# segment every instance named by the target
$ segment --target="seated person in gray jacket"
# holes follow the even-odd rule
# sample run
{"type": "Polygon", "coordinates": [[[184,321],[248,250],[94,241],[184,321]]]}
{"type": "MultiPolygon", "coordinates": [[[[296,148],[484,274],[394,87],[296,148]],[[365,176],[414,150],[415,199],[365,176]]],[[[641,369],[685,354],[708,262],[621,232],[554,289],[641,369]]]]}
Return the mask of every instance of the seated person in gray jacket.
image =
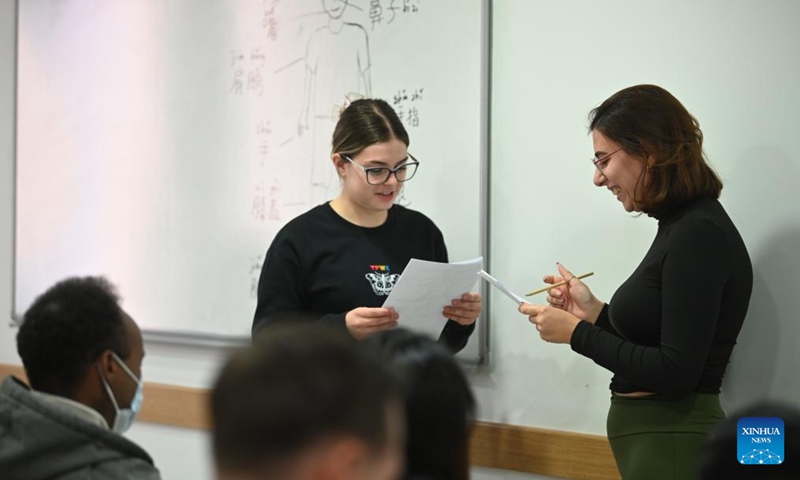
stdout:
{"type": "Polygon", "coordinates": [[[13,377],[5,377],[0,388],[0,471],[4,480],[67,479],[139,479],[158,480],[160,476],[151,458],[143,449],[120,435],[130,426],[142,402],[141,362],[144,354],[141,334],[136,324],[121,308],[114,287],[102,277],[69,278],[57,284],[36,299],[27,311],[17,336],[17,346],[30,386],[13,377]]]}

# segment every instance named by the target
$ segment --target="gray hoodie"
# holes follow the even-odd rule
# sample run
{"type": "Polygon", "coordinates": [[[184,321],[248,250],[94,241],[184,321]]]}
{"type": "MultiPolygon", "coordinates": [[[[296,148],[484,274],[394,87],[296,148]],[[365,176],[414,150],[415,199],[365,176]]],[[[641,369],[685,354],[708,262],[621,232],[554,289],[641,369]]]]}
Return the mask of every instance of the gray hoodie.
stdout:
{"type": "Polygon", "coordinates": [[[109,480],[113,479],[160,480],[160,475],[149,455],[137,445],[122,436],[56,406],[37,395],[18,379],[8,376],[0,386],[0,480],[109,480]]]}

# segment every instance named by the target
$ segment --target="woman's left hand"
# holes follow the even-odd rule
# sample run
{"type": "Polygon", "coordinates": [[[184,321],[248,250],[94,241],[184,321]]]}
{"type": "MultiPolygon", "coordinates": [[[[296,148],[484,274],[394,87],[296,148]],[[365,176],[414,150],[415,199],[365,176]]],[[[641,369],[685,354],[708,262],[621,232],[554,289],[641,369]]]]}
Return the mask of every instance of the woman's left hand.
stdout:
{"type": "Polygon", "coordinates": [[[473,324],[481,314],[482,308],[482,296],[478,293],[465,293],[458,299],[452,300],[451,305],[443,308],[443,316],[460,324],[465,326],[473,324]]]}
{"type": "Polygon", "coordinates": [[[552,343],[560,343],[569,344],[573,333],[577,325],[581,320],[570,313],[558,308],[548,305],[543,306],[524,303],[519,308],[520,313],[528,315],[529,321],[536,326],[541,338],[546,341],[552,343]]]}

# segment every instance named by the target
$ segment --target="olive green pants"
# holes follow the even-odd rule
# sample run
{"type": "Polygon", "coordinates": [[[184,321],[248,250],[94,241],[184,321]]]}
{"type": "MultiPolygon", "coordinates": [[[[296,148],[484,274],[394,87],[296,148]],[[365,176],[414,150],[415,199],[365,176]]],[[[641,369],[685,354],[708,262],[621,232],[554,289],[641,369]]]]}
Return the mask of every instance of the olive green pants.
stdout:
{"type": "Polygon", "coordinates": [[[721,407],[718,394],[692,394],[682,398],[677,398],[658,395],[639,397],[612,396],[607,422],[607,434],[621,476],[625,480],[693,480],[697,477],[698,462],[707,436],[717,423],[725,419],[725,415],[721,407]]]}

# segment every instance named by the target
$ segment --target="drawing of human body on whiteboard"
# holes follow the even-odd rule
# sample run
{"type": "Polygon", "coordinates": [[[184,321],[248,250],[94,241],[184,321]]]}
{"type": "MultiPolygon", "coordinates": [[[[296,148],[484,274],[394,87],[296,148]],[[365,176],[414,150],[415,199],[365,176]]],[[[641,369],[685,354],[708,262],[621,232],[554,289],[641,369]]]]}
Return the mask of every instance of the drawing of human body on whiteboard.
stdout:
{"type": "Polygon", "coordinates": [[[330,198],[337,191],[336,177],[330,167],[330,139],[335,120],[333,112],[342,102],[343,96],[350,92],[356,92],[369,96],[371,92],[369,44],[367,32],[360,24],[345,22],[342,17],[348,5],[347,0],[322,0],[323,5],[329,17],[329,23],[315,31],[309,38],[305,60],[306,67],[301,115],[298,125],[298,134],[302,135],[307,130],[311,129],[312,151],[311,182],[311,204],[317,204],[330,198]]]}

